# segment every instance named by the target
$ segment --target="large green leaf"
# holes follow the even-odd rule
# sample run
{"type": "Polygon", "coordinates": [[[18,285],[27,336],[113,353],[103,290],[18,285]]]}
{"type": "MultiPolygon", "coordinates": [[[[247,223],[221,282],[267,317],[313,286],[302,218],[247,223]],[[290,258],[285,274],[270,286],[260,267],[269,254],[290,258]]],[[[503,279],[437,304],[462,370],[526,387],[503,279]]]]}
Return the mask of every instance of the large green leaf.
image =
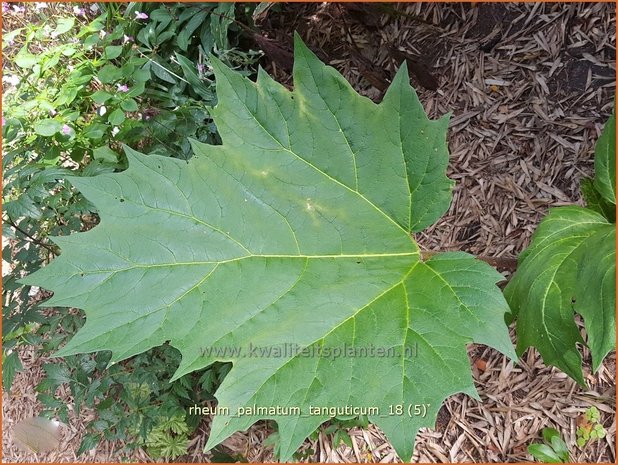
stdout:
{"type": "Polygon", "coordinates": [[[380,106],[358,95],[334,69],[324,66],[297,38],[293,93],[261,72],[255,84],[233,72],[214,58],[219,104],[212,113],[225,144],[215,147],[193,141],[194,157],[187,162],[128,151],[129,168],[121,173],[70,179],[96,205],[102,222],[90,231],[55,239],[63,253],[49,265],[25,280],[55,291],[49,305],[84,308],[88,322],[57,355],[111,349],[113,363],[168,341],[183,354],[175,378],[219,361],[232,361],[233,367],[216,393],[222,413],[214,418],[208,448],[264,417],[278,421],[282,458],[289,458],[307,435],[331,415],[310,413],[309,407],[378,408],[368,418],[383,429],[404,461],[412,456],[414,436],[420,427],[432,426],[442,400],[458,391],[476,395],[465,347],[473,341],[493,346],[511,357],[515,356],[503,319],[509,308],[495,284],[502,276],[486,264],[462,253],[441,254],[423,263],[410,233],[434,222],[448,206],[452,184],[445,175],[448,158],[445,140],[447,120],[429,121],[410,85],[405,67],[401,69],[380,106]],[[236,415],[239,408],[274,407],[272,411],[236,415]],[[302,414],[288,414],[275,408],[299,407],[302,414]]]}
{"type": "Polygon", "coordinates": [[[558,367],[582,384],[584,380],[581,368],[581,356],[575,344],[583,342],[573,317],[574,311],[583,316],[592,353],[594,370],[598,368],[606,354],[615,347],[615,224],[611,224],[601,215],[591,210],[576,206],[553,208],[539,226],[529,247],[520,257],[518,269],[505,290],[505,295],[517,319],[517,350],[520,354],[529,346],[537,347],[545,362],[558,367]]]}
{"type": "Polygon", "coordinates": [[[585,384],[581,367],[582,357],[575,344],[584,342],[573,318],[576,311],[583,317],[594,370],[598,369],[607,353],[615,348],[615,307],[616,303],[615,268],[616,243],[615,208],[615,112],[606,124],[595,150],[595,182],[585,179],[582,183],[582,189],[588,208],[572,206],[552,209],[541,222],[528,248],[520,255],[518,269],[505,291],[505,295],[517,320],[517,350],[520,354],[530,346],[536,346],[546,363],[557,366],[581,384],[585,384]]]}

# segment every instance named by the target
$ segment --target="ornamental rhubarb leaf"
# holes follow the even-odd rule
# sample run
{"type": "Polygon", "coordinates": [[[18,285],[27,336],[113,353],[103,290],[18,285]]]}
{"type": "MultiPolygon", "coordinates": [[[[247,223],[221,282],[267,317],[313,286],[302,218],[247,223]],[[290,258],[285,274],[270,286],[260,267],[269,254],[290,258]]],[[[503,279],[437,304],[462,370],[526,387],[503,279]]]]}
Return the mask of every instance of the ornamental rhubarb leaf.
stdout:
{"type": "Polygon", "coordinates": [[[410,459],[417,429],[433,425],[442,400],[459,391],[476,396],[466,351],[467,343],[480,342],[515,357],[503,318],[508,307],[495,283],[503,278],[494,269],[464,253],[441,253],[424,262],[410,233],[434,223],[449,205],[452,183],[446,176],[448,157],[446,142],[447,118],[428,120],[402,66],[380,105],[356,94],[340,74],[321,63],[296,37],[293,93],[260,71],[256,84],[230,70],[213,58],[219,103],[212,113],[224,145],[212,146],[192,141],[194,157],[188,161],[145,155],[126,149],[130,167],[123,172],[70,180],[97,207],[102,222],[90,231],[54,239],[62,249],[61,257],[25,280],[55,291],[48,305],[79,307],[87,313],[87,323],[57,355],[110,350],[115,363],[168,341],[183,354],[175,378],[222,360],[234,364],[216,394],[222,414],[215,416],[207,448],[260,419],[269,418],[279,422],[281,459],[288,459],[311,432],[332,415],[330,410],[371,409],[368,419],[382,428],[404,461],[410,459]]]}
{"type": "Polygon", "coordinates": [[[584,343],[574,319],[574,311],[583,316],[594,372],[599,368],[604,358],[616,346],[615,333],[616,284],[615,166],[616,160],[615,113],[606,124],[596,146],[595,157],[595,181],[584,180],[582,188],[588,207],[570,206],[551,209],[534,234],[530,245],[520,256],[517,270],[504,292],[513,312],[512,316],[517,318],[517,351],[520,355],[530,346],[536,347],[547,365],[555,365],[581,384],[585,386],[581,365],[582,358],[575,343],[584,343]]]}

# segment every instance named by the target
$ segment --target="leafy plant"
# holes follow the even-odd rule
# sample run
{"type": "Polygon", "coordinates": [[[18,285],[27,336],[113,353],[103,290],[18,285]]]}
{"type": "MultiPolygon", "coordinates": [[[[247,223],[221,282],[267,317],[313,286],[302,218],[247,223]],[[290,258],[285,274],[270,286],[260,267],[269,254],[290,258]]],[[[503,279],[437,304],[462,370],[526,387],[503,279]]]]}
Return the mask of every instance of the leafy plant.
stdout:
{"type": "Polygon", "coordinates": [[[359,427],[364,429],[368,429],[368,420],[366,416],[361,416],[359,417],[346,420],[336,419],[332,420],[330,425],[323,430],[325,434],[333,434],[333,438],[332,443],[334,447],[338,447],[342,443],[351,448],[353,447],[352,440],[348,432],[349,428],[359,427]]]}
{"type": "MultiPolygon", "coordinates": [[[[16,350],[20,344],[34,344],[40,341],[36,333],[45,318],[32,304],[32,289],[17,282],[18,278],[37,269],[57,253],[58,249],[46,240],[48,235],[65,234],[82,229],[82,214],[86,225],[87,216],[93,208],[83,197],[57,180],[85,162],[83,158],[85,143],[92,149],[98,145],[74,131],[87,121],[81,117],[87,93],[88,82],[93,79],[93,69],[87,57],[88,51],[84,49],[78,50],[75,36],[78,25],[95,30],[96,26],[80,25],[74,18],[49,16],[42,10],[37,12],[39,21],[3,34],[3,54],[7,65],[4,72],[8,85],[3,88],[3,223],[3,235],[8,241],[3,247],[3,260],[12,270],[3,276],[3,357],[11,368],[3,378],[4,389],[10,389],[14,373],[21,368],[16,350]]],[[[88,174],[113,170],[117,165],[117,158],[113,163],[97,159],[84,172],[88,174]]]]}
{"type": "MultiPolygon", "coordinates": [[[[48,236],[65,236],[75,231],[87,231],[99,222],[96,208],[62,178],[68,175],[87,176],[124,169],[127,161],[119,150],[123,143],[146,152],[185,158],[190,157],[189,136],[205,142],[218,143],[218,136],[204,102],[206,94],[193,91],[199,84],[208,88],[208,97],[213,100],[215,93],[206,53],[186,53],[197,65],[181,55],[173,38],[160,42],[155,49],[144,47],[134,38],[151,23],[138,8],[158,9],[161,4],[28,4],[3,8],[4,27],[16,24],[14,13],[27,19],[22,26],[3,33],[2,50],[4,59],[3,114],[3,235],[8,241],[3,247],[3,261],[12,268],[3,278],[3,388],[10,390],[15,374],[23,368],[19,358],[19,346],[32,345],[40,355],[55,351],[85,323],[83,315],[60,308],[42,310],[35,303],[47,294],[17,282],[23,275],[32,273],[60,252],[48,236]],[[149,69],[157,59],[179,76],[173,87],[149,69]],[[184,77],[192,70],[197,70],[190,87],[184,77]]],[[[68,405],[56,397],[57,386],[64,384],[71,390],[75,413],[86,407],[93,409],[97,417],[86,425],[87,431],[78,453],[95,448],[100,439],[123,439],[130,447],[144,443],[150,432],[196,403],[209,399],[229,369],[224,363],[169,383],[169,367],[178,365],[178,351],[162,345],[128,361],[108,367],[109,353],[68,357],[45,364],[46,376],[37,388],[44,415],[69,421],[68,405]],[[148,395],[137,397],[131,386],[140,380],[148,395]]],[[[248,74],[258,54],[216,50],[226,60],[248,74]]],[[[192,431],[198,423],[198,416],[186,419],[192,431]]],[[[219,40],[224,40],[228,30],[220,30],[219,40]]],[[[186,6],[178,5],[171,9],[180,11],[186,6]]]]}
{"type": "Polygon", "coordinates": [[[587,343],[591,350],[593,370],[598,370],[606,354],[615,348],[616,273],[615,268],[616,245],[615,204],[616,120],[614,111],[597,143],[595,154],[595,180],[583,183],[588,207],[570,206],[551,209],[547,217],[542,220],[529,246],[519,257],[517,270],[504,292],[512,311],[512,316],[517,318],[517,351],[519,355],[530,346],[537,347],[546,364],[555,365],[581,384],[586,385],[581,368],[582,357],[575,344],[584,343],[573,317],[576,312],[583,317],[587,335],[587,343]]]}
{"type": "Polygon", "coordinates": [[[149,432],[145,442],[149,453],[154,458],[162,458],[174,460],[178,457],[187,453],[189,428],[186,423],[183,415],[176,415],[172,417],[167,417],[158,425],[149,432]]]}
{"type": "MultiPolygon", "coordinates": [[[[218,136],[207,109],[203,104],[212,105],[217,102],[208,54],[213,52],[231,66],[238,67],[243,73],[253,74],[252,67],[260,57],[259,52],[234,50],[230,48],[238,44],[240,36],[229,18],[235,18],[236,3],[165,3],[152,3],[130,2],[123,11],[113,4],[108,7],[113,12],[116,23],[131,25],[124,28],[132,44],[132,51],[144,61],[139,71],[150,74],[151,79],[144,93],[145,97],[157,104],[145,108],[143,113],[147,123],[147,152],[180,158],[190,158],[191,152],[188,136],[204,142],[219,143],[218,136]]],[[[127,136],[144,138],[144,132],[136,129],[130,132],[127,136]]]]}
{"type": "MultiPolygon", "coordinates": [[[[310,434],[307,437],[313,441],[317,441],[321,430],[325,435],[332,435],[332,443],[334,447],[338,447],[342,443],[349,447],[353,447],[352,440],[348,432],[349,428],[359,427],[367,430],[369,422],[366,416],[362,415],[357,418],[342,419],[338,418],[333,418],[326,424],[321,426],[310,434]]],[[[274,425],[275,431],[269,435],[263,443],[264,446],[273,446],[273,454],[279,461],[281,458],[281,438],[275,423],[274,425]]],[[[295,461],[305,460],[315,454],[315,450],[310,448],[303,451],[295,451],[291,458],[295,461]]]]}
{"type": "Polygon", "coordinates": [[[581,448],[585,447],[588,442],[592,440],[605,438],[606,434],[606,431],[600,421],[600,413],[596,407],[592,406],[585,411],[582,421],[578,421],[578,424],[576,432],[577,440],[577,445],[581,448]]]}
{"type": "Polygon", "coordinates": [[[215,416],[207,447],[211,449],[233,433],[265,417],[278,421],[282,460],[290,457],[308,434],[331,417],[365,414],[385,432],[403,460],[410,460],[417,429],[432,425],[443,399],[460,391],[476,397],[465,346],[473,341],[490,345],[515,358],[503,319],[508,307],[495,283],[503,278],[492,267],[464,253],[443,253],[422,262],[418,246],[409,234],[433,223],[449,206],[452,184],[445,174],[448,158],[445,137],[448,120],[428,121],[402,67],[380,106],[358,95],[336,71],[323,65],[296,37],[295,92],[289,92],[261,71],[255,84],[232,71],[213,57],[219,103],[211,112],[225,145],[215,146],[192,141],[194,157],[187,161],[142,154],[126,148],[130,168],[121,173],[66,179],[96,204],[102,223],[90,231],[53,239],[63,252],[54,262],[23,280],[55,291],[47,305],[82,308],[88,314],[85,326],[56,354],[60,356],[103,350],[112,350],[111,363],[121,361],[168,341],[183,354],[174,380],[222,360],[234,365],[215,394],[224,413],[215,416]]]}
{"type": "Polygon", "coordinates": [[[532,444],[528,446],[528,452],[536,459],[544,463],[568,463],[570,460],[568,448],[565,442],[560,436],[560,432],[553,428],[543,428],[542,433],[545,444],[532,444]]]}
{"type": "Polygon", "coordinates": [[[125,441],[129,449],[151,444],[154,452],[163,454],[164,447],[181,443],[180,433],[171,434],[169,441],[160,442],[161,449],[156,448],[157,438],[161,439],[167,434],[169,419],[182,416],[188,431],[192,432],[199,423],[199,417],[185,415],[190,406],[206,401],[211,397],[202,381],[207,372],[190,374],[171,383],[158,378],[172,375],[175,366],[179,361],[179,352],[166,345],[144,353],[122,364],[109,365],[110,353],[102,352],[92,355],[81,355],[66,357],[64,364],[50,363],[43,365],[47,375],[37,387],[38,399],[45,408],[44,416],[57,418],[66,423],[70,422],[69,407],[63,402],[55,398],[54,393],[61,384],[67,385],[74,400],[72,408],[78,416],[84,407],[96,412],[94,419],[85,425],[88,431],[76,453],[80,454],[94,447],[103,439],[125,441]]]}

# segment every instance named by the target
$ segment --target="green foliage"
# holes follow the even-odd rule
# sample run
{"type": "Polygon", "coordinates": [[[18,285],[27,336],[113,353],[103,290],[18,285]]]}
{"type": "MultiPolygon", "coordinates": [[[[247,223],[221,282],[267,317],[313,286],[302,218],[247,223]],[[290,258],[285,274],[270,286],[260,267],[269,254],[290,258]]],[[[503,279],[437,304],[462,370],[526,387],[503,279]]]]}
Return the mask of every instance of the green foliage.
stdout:
{"type": "MultiPolygon", "coordinates": [[[[326,424],[321,426],[307,436],[313,441],[317,441],[321,430],[325,435],[332,435],[332,443],[335,448],[343,443],[349,447],[353,447],[352,440],[348,432],[349,429],[357,427],[367,429],[369,424],[368,418],[364,415],[347,419],[333,418],[326,424]]],[[[282,459],[281,439],[276,422],[272,426],[276,430],[269,435],[262,445],[273,448],[273,454],[278,460],[282,459]]],[[[307,459],[315,454],[315,450],[309,448],[303,451],[297,451],[293,453],[292,458],[295,461],[301,461],[307,459]]]]}
{"type": "MultiPolygon", "coordinates": [[[[15,84],[3,92],[3,184],[4,218],[22,232],[8,231],[9,237],[22,243],[15,248],[23,252],[17,257],[12,257],[9,250],[3,249],[4,260],[17,267],[12,276],[34,271],[57,250],[52,245],[43,256],[40,245],[48,235],[64,235],[83,227],[80,217],[95,209],[83,197],[58,180],[70,170],[89,175],[125,168],[125,159],[118,153],[122,143],[146,152],[188,158],[191,152],[187,137],[211,143],[219,140],[204,103],[215,103],[215,95],[209,63],[204,57],[218,44],[227,44],[228,26],[221,25],[222,16],[215,16],[192,35],[182,29],[191,45],[202,37],[204,43],[186,56],[180,55],[174,33],[197,9],[206,14],[225,8],[223,14],[234,17],[234,5],[195,4],[191,5],[131,4],[127,7],[114,4],[103,4],[104,12],[90,22],[81,8],[77,18],[48,16],[44,10],[35,10],[39,20],[3,36],[4,61],[15,65],[4,71],[6,80],[15,84]],[[135,37],[152,27],[157,31],[162,25],[155,20],[136,20],[137,7],[151,11],[169,10],[167,39],[158,38],[155,48],[135,42],[135,37]],[[176,77],[173,85],[160,78],[155,70],[163,67],[176,77]],[[218,37],[209,47],[206,38],[210,33],[218,37]],[[24,249],[28,241],[35,243],[29,250],[24,249]]],[[[23,315],[27,313],[27,289],[6,278],[5,304],[23,315]]],[[[258,57],[254,52],[232,54],[226,49],[219,52],[231,65],[240,66],[247,74],[258,57]]],[[[22,320],[9,324],[8,329],[21,326],[22,320]]],[[[238,33],[229,40],[238,43],[238,33]]]]}
{"type": "Polygon", "coordinates": [[[585,419],[589,422],[594,423],[598,423],[600,420],[600,413],[598,409],[594,406],[590,406],[586,411],[584,415],[585,415],[585,419]]]}
{"type": "Polygon", "coordinates": [[[167,382],[180,360],[179,352],[167,345],[163,345],[121,364],[110,365],[110,352],[100,352],[96,354],[65,357],[65,364],[51,363],[44,366],[47,375],[37,387],[38,398],[45,408],[44,415],[57,418],[66,423],[69,419],[69,407],[54,397],[54,393],[61,384],[67,384],[74,399],[73,407],[78,415],[84,406],[95,410],[98,416],[86,425],[89,432],[84,438],[79,449],[79,454],[95,447],[100,439],[121,440],[128,443],[129,449],[144,445],[158,457],[171,457],[170,452],[178,450],[173,446],[179,446],[185,437],[198,426],[200,418],[196,416],[184,416],[190,407],[212,399],[210,378],[220,379],[227,371],[226,365],[216,365],[205,371],[184,376],[171,383],[167,382]],[[182,426],[175,426],[178,419],[182,417],[182,426]]]}
{"type": "MultiPolygon", "coordinates": [[[[35,287],[21,285],[17,279],[35,271],[60,252],[48,238],[88,230],[98,223],[96,208],[64,180],[67,175],[90,176],[124,169],[127,163],[120,147],[125,144],[148,153],[158,153],[185,159],[192,155],[187,137],[215,144],[219,138],[204,102],[214,103],[215,95],[208,55],[196,47],[198,31],[186,37],[191,46],[187,52],[180,50],[173,37],[163,38],[155,48],[145,46],[134,38],[152,22],[137,17],[138,8],[156,9],[162,4],[106,4],[31,4],[13,8],[3,4],[4,28],[20,22],[23,26],[3,33],[3,225],[3,273],[3,388],[10,390],[15,374],[22,369],[18,354],[21,346],[32,345],[43,355],[59,349],[84,323],[83,316],[63,308],[43,310],[35,304],[42,296],[35,287]],[[153,62],[160,63],[178,76],[178,82],[171,86],[150,70],[153,62]],[[190,81],[183,76],[193,69],[190,81]]],[[[74,398],[76,412],[85,406],[96,409],[97,418],[90,423],[79,453],[96,447],[99,440],[120,438],[130,443],[144,443],[148,433],[165,419],[186,411],[187,406],[209,399],[229,368],[221,364],[169,384],[169,367],[179,364],[178,352],[165,345],[126,362],[106,369],[110,353],[65,358],[46,365],[46,377],[37,389],[47,416],[68,420],[67,405],[55,398],[58,385],[67,384],[74,398]],[[141,406],[128,387],[136,379],[144,379],[149,391],[141,406]]],[[[248,74],[259,55],[220,49],[213,51],[248,74]]],[[[229,46],[238,43],[238,33],[212,20],[220,41],[227,37],[229,46]]],[[[181,15],[188,5],[165,6],[181,15]]],[[[195,417],[187,420],[193,429],[199,420],[195,417]]]]}
{"type": "MultiPolygon", "coordinates": [[[[237,67],[245,74],[253,74],[252,67],[260,57],[258,52],[234,50],[240,39],[240,31],[228,18],[235,19],[235,3],[165,3],[129,3],[122,15],[126,22],[143,14],[148,19],[138,19],[137,24],[142,27],[132,29],[127,32],[134,39],[133,50],[146,60],[140,71],[151,76],[150,86],[145,90],[145,96],[157,102],[157,108],[152,108],[154,115],[147,111],[147,117],[152,118],[148,134],[154,144],[148,152],[167,156],[172,155],[178,158],[190,158],[191,152],[188,137],[210,143],[219,143],[215,126],[211,123],[208,111],[204,104],[211,105],[216,104],[216,94],[212,77],[212,68],[208,60],[208,53],[214,53],[230,66],[237,67]]],[[[239,7],[243,18],[250,14],[250,10],[244,11],[239,7]]],[[[144,136],[135,130],[131,135],[144,136]]]]}
{"type": "Polygon", "coordinates": [[[614,112],[607,122],[603,131],[597,143],[595,151],[595,171],[594,188],[606,202],[616,205],[616,116],[614,107],[614,112]]]}
{"type": "Polygon", "coordinates": [[[368,429],[368,418],[363,415],[356,418],[352,418],[347,420],[337,419],[333,419],[330,425],[323,430],[326,435],[333,434],[332,443],[334,447],[337,447],[343,443],[344,444],[351,448],[353,447],[352,440],[348,432],[348,430],[355,427],[359,427],[364,429],[368,429]]]}
{"type": "Polygon", "coordinates": [[[588,207],[569,206],[552,209],[539,225],[528,248],[520,255],[517,271],[505,289],[504,293],[517,320],[518,355],[532,345],[539,350],[546,364],[554,365],[585,386],[581,366],[582,357],[575,344],[584,343],[573,317],[575,312],[583,317],[588,338],[587,342],[592,354],[593,370],[598,369],[607,353],[615,348],[615,310],[616,300],[615,277],[616,234],[615,217],[605,214],[615,210],[615,193],[612,187],[615,183],[615,114],[607,122],[597,144],[595,158],[595,179],[584,184],[584,192],[589,203],[588,207]]]}
{"type": "Polygon", "coordinates": [[[601,214],[611,222],[615,223],[616,196],[615,192],[616,180],[615,164],[616,148],[616,116],[614,112],[607,122],[595,148],[595,173],[596,175],[594,179],[584,179],[582,182],[582,193],[587,205],[587,207],[601,214]]]}
{"type": "Polygon", "coordinates": [[[4,390],[10,390],[16,372],[23,368],[17,352],[14,352],[10,349],[6,351],[3,351],[2,358],[2,385],[4,390]]]}
{"type": "Polygon", "coordinates": [[[585,447],[589,442],[597,439],[601,439],[605,437],[607,433],[600,421],[601,417],[599,411],[596,407],[592,406],[586,410],[582,423],[578,422],[578,426],[576,432],[577,440],[577,445],[581,448],[585,447]]]}
{"type": "Polygon", "coordinates": [[[291,93],[262,72],[254,84],[214,59],[219,105],[211,111],[225,145],[215,146],[192,141],[195,154],[188,162],[126,150],[130,168],[121,173],[67,179],[96,204],[102,223],[87,233],[53,238],[63,252],[55,261],[23,281],[55,291],[48,305],[82,308],[87,314],[87,324],[56,354],[60,356],[103,350],[112,350],[112,363],[124,360],[168,341],[183,354],[174,381],[220,361],[232,361],[232,368],[217,391],[218,406],[230,412],[215,416],[207,448],[212,448],[234,433],[265,417],[278,421],[281,458],[289,459],[307,435],[336,414],[325,411],[308,415],[310,406],[334,407],[347,406],[379,408],[367,417],[382,428],[404,461],[410,459],[417,429],[433,424],[442,400],[459,391],[475,396],[465,345],[473,341],[488,344],[514,358],[514,353],[503,318],[508,307],[495,283],[503,278],[494,269],[464,253],[441,253],[424,262],[410,233],[433,223],[448,208],[452,183],[445,175],[448,157],[445,139],[447,120],[429,121],[410,85],[405,66],[398,74],[380,106],[358,95],[336,71],[324,65],[296,38],[295,91],[291,93]],[[272,407],[274,398],[280,408],[299,407],[305,414],[266,413],[234,414],[253,405],[272,407]],[[332,356],[342,346],[366,350],[352,356],[332,356]],[[281,350],[291,345],[313,353],[312,357],[281,350]],[[369,347],[391,348],[390,355],[368,354],[369,347]],[[280,352],[252,357],[252,346],[280,352]],[[234,347],[246,353],[224,353],[234,347]]]}
{"type": "Polygon", "coordinates": [[[188,435],[189,429],[186,423],[183,415],[177,415],[166,418],[149,432],[145,442],[149,455],[154,458],[163,458],[169,460],[173,460],[182,455],[186,454],[189,441],[188,435]]]}
{"type": "MultiPolygon", "coordinates": [[[[190,49],[201,50],[203,56],[216,51],[226,52],[238,45],[239,35],[239,28],[234,23],[236,7],[235,3],[196,3],[188,4],[178,3],[156,4],[130,3],[126,11],[126,16],[140,13],[148,15],[148,26],[141,28],[136,37],[138,42],[151,51],[159,51],[160,56],[176,49],[185,53],[190,49]]],[[[164,79],[172,80],[166,74],[164,79]]]]}
{"type": "Polygon", "coordinates": [[[544,463],[568,463],[570,459],[567,445],[561,437],[559,431],[553,428],[544,428],[542,433],[545,444],[532,444],[528,446],[528,452],[536,459],[544,463]]]}
{"type": "Polygon", "coordinates": [[[587,443],[589,441],[597,439],[603,439],[606,435],[606,431],[602,425],[597,423],[593,425],[592,430],[590,430],[580,427],[579,426],[576,432],[578,438],[577,443],[580,447],[584,447],[587,443]]]}

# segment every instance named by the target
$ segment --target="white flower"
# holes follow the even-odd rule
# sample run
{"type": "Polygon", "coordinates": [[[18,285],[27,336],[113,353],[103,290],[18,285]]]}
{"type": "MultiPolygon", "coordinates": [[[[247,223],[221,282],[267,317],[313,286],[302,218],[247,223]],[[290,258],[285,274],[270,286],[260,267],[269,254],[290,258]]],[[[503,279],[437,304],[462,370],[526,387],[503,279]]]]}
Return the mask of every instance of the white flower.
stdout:
{"type": "Polygon", "coordinates": [[[99,11],[99,8],[97,4],[96,3],[92,3],[89,8],[92,13],[95,13],[99,11]]]}
{"type": "Polygon", "coordinates": [[[98,114],[99,112],[99,116],[102,116],[106,114],[107,112],[107,110],[105,106],[103,104],[99,109],[98,114]]]}
{"type": "Polygon", "coordinates": [[[118,127],[114,127],[111,132],[113,137],[115,137],[119,132],[120,131],[118,127]]]}

